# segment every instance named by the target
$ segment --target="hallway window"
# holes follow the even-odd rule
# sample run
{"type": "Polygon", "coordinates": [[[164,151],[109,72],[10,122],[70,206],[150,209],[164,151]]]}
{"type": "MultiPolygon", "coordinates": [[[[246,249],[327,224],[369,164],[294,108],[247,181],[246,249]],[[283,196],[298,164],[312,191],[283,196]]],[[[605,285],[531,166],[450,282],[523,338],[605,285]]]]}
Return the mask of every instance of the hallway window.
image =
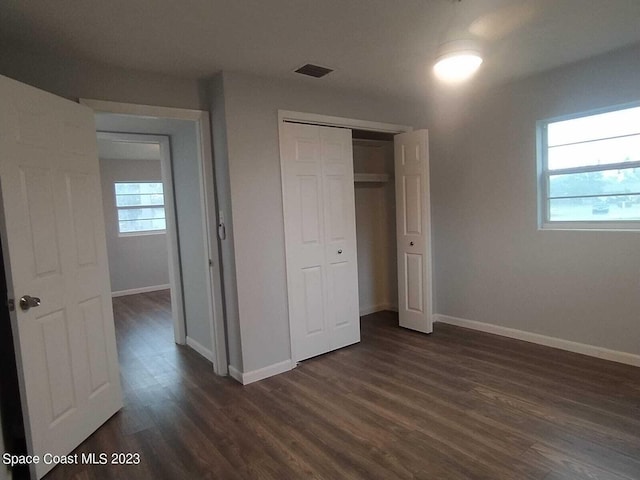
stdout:
{"type": "Polygon", "coordinates": [[[146,234],[151,233],[165,233],[166,226],[163,185],[159,182],[115,182],[115,196],[118,218],[119,232],[121,236],[146,234]]]}

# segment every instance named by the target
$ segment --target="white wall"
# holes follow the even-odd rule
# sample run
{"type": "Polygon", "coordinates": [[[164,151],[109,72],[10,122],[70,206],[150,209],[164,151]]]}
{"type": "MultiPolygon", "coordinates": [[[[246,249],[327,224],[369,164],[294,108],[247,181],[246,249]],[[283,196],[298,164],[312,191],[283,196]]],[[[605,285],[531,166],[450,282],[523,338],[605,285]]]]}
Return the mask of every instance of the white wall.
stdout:
{"type": "Polygon", "coordinates": [[[145,287],[166,285],[169,283],[167,238],[165,233],[137,236],[119,236],[117,209],[115,205],[114,182],[129,182],[162,181],[161,165],[159,160],[139,160],[105,159],[101,158],[99,163],[102,188],[103,207],[112,293],[145,287]]]}
{"type": "MultiPolygon", "coordinates": [[[[299,111],[424,127],[421,107],[390,98],[368,97],[358,92],[340,91],[323,88],[322,82],[291,82],[241,74],[224,72],[223,77],[223,92],[213,103],[214,132],[219,123],[217,110],[223,108],[225,113],[226,141],[228,164],[229,198],[223,202],[233,207],[232,231],[235,253],[235,273],[237,282],[238,322],[241,339],[243,367],[244,373],[291,359],[287,306],[284,237],[277,117],[278,109],[299,111]]],[[[216,149],[216,156],[223,154],[216,149]]],[[[228,315],[228,322],[235,321],[228,315]]]]}
{"type": "Polygon", "coordinates": [[[381,310],[397,309],[397,277],[395,215],[395,191],[393,179],[394,163],[392,142],[381,143],[354,143],[353,149],[354,163],[354,172],[359,173],[390,173],[390,181],[385,183],[355,182],[355,199],[358,263],[358,284],[360,313],[366,314],[381,310]]]}
{"type": "MultiPolygon", "coordinates": [[[[449,121],[434,124],[431,134],[432,199],[437,313],[489,323],[640,355],[640,232],[540,231],[537,227],[536,152],[536,120],[640,100],[640,47],[634,47],[515,82],[478,96],[466,105],[466,113],[457,126],[449,121]]],[[[442,104],[436,107],[446,115],[448,106],[442,104]]]]}

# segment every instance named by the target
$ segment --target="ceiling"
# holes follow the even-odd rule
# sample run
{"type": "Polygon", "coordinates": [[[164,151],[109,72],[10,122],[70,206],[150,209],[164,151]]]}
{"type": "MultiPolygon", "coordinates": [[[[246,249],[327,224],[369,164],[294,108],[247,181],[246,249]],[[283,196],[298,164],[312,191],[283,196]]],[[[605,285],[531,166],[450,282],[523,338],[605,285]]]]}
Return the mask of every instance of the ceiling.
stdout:
{"type": "Polygon", "coordinates": [[[115,66],[196,79],[206,78],[222,70],[239,71],[276,77],[297,78],[291,71],[308,62],[334,68],[335,72],[322,79],[301,78],[300,81],[406,97],[421,97],[435,85],[431,70],[438,43],[462,37],[474,37],[484,44],[485,62],[474,83],[481,85],[497,85],[509,80],[640,42],[640,0],[437,0],[42,0],[1,0],[0,5],[0,40],[29,49],[94,61],[115,66]]]}

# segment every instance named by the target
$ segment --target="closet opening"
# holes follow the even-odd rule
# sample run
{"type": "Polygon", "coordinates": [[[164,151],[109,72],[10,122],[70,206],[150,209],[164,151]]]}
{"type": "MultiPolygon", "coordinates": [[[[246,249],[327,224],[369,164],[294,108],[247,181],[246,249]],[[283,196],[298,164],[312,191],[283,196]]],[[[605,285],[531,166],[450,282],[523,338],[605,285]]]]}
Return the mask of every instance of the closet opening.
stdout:
{"type": "Polygon", "coordinates": [[[388,133],[359,130],[352,131],[356,228],[358,271],[359,311],[361,317],[383,311],[398,312],[397,249],[396,234],[396,198],[394,178],[394,150],[393,135],[388,133]]]}
{"type": "Polygon", "coordinates": [[[292,361],[297,362],[360,342],[360,317],[379,312],[376,318],[394,319],[402,327],[425,333],[433,331],[432,299],[428,132],[405,126],[288,111],[278,111],[289,316],[292,361]]]}

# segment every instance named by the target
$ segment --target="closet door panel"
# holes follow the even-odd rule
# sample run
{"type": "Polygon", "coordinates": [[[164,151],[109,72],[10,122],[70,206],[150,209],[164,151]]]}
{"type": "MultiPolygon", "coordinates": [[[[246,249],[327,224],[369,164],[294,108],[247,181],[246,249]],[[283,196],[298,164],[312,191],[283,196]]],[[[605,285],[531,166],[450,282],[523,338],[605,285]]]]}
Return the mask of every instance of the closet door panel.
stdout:
{"type": "Polygon", "coordinates": [[[318,130],[306,125],[284,124],[282,148],[283,199],[285,222],[286,256],[290,323],[294,359],[300,360],[324,353],[330,348],[330,330],[327,324],[327,289],[326,284],[323,171],[320,136],[318,130]]]}
{"type": "Polygon", "coordinates": [[[360,341],[359,325],[354,191],[353,182],[353,162],[350,130],[298,124],[284,123],[281,128],[283,194],[289,310],[293,360],[300,361],[360,341]]]}
{"type": "Polygon", "coordinates": [[[395,148],[396,208],[399,322],[400,326],[426,333],[433,331],[432,322],[431,257],[430,220],[428,134],[425,129],[412,132],[396,135],[394,140],[395,148]]]}
{"type": "Polygon", "coordinates": [[[357,257],[355,219],[355,198],[353,172],[353,157],[351,131],[344,129],[320,127],[321,131],[323,162],[323,180],[325,195],[325,255],[327,262],[328,300],[327,309],[329,326],[332,330],[331,341],[331,349],[337,349],[360,341],[360,327],[358,298],[357,257]]]}

